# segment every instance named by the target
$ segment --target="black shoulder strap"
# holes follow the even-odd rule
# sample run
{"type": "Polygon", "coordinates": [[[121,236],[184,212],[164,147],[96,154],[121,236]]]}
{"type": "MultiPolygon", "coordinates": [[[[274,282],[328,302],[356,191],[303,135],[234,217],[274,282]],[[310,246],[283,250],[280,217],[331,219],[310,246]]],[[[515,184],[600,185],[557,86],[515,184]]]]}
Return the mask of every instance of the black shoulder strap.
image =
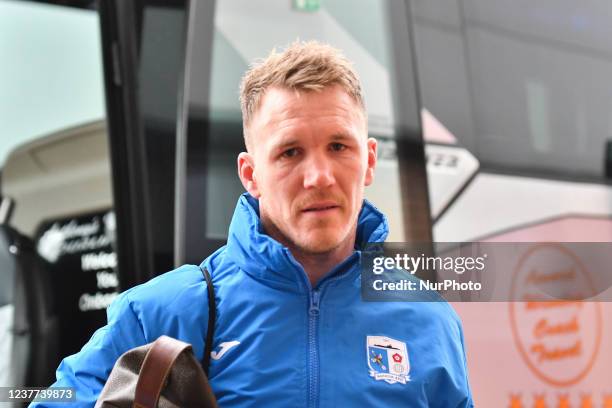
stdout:
{"type": "Polygon", "coordinates": [[[205,347],[202,363],[203,368],[207,376],[208,376],[211,355],[214,337],[214,331],[216,320],[216,308],[214,288],[211,277],[208,271],[205,267],[200,266],[203,275],[207,285],[208,295],[208,323],[205,347]]]}

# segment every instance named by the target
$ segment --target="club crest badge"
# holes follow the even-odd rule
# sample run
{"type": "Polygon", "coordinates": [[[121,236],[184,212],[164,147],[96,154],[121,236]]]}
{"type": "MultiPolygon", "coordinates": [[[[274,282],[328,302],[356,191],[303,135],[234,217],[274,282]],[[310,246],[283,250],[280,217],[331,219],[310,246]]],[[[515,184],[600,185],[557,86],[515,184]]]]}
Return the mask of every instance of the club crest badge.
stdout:
{"type": "Polygon", "coordinates": [[[390,384],[399,383],[404,384],[410,380],[409,372],[410,366],[408,356],[408,351],[405,343],[388,337],[380,336],[367,336],[367,343],[366,348],[369,371],[370,376],[377,380],[384,380],[390,384]]]}

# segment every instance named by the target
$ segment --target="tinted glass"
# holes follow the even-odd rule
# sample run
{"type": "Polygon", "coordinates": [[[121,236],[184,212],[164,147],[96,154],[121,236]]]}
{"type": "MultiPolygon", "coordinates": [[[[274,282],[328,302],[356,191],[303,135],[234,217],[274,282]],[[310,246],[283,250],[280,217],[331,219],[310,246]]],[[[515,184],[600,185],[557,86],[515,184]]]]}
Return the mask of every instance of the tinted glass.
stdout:
{"type": "Polygon", "coordinates": [[[236,155],[244,149],[238,87],[242,76],[254,60],[267,56],[273,48],[282,48],[296,40],[319,40],[340,49],[354,64],[361,78],[367,105],[370,136],[378,138],[380,153],[375,183],[366,190],[366,196],[390,218],[391,237],[397,240],[403,237],[401,204],[397,161],[395,155],[392,85],[389,73],[389,61],[390,35],[383,1],[372,1],[355,3],[346,0],[299,2],[277,1],[258,3],[233,0],[218,1],[216,8],[212,66],[210,101],[211,129],[207,186],[207,236],[211,238],[225,238],[234,206],[243,189],[236,172],[236,155]]]}

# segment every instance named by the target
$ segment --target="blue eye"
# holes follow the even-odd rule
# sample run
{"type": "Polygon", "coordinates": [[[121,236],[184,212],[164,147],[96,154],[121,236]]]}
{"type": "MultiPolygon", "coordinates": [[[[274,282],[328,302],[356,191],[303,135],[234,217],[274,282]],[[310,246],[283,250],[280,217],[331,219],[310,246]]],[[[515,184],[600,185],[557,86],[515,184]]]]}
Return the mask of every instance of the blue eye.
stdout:
{"type": "Polygon", "coordinates": [[[295,157],[298,153],[298,152],[297,148],[292,148],[285,150],[281,155],[282,157],[289,158],[295,157]]]}
{"type": "Polygon", "coordinates": [[[331,150],[336,151],[341,151],[346,149],[347,147],[347,146],[341,143],[339,143],[335,142],[337,143],[332,143],[330,146],[331,150]]]}

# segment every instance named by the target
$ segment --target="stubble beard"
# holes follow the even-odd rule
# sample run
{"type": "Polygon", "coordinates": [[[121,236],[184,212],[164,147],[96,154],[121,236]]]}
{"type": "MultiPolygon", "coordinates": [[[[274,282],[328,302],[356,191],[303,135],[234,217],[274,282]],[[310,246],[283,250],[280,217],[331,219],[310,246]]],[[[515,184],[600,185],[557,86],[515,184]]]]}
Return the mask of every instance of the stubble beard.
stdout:
{"type": "MultiPolygon", "coordinates": [[[[266,233],[286,247],[287,247],[293,258],[297,262],[302,266],[311,285],[314,287],[321,278],[352,253],[354,249],[356,226],[356,219],[354,226],[347,231],[343,231],[344,236],[339,236],[334,234],[333,242],[323,243],[316,240],[316,236],[310,236],[307,240],[293,239],[289,233],[284,233],[282,229],[265,216],[265,212],[263,212],[261,217],[263,226],[266,233]],[[350,239],[350,234],[353,234],[353,240],[350,239]]],[[[327,231],[321,231],[315,235],[322,236],[327,231]]],[[[298,229],[294,229],[292,232],[296,233],[298,229]]]]}
{"type": "MultiPolygon", "coordinates": [[[[321,246],[321,241],[316,241],[316,238],[312,238],[315,242],[304,242],[298,237],[292,237],[290,233],[285,233],[267,214],[262,208],[260,216],[265,233],[283,245],[290,249],[292,253],[300,253],[307,256],[323,256],[332,253],[343,245],[346,241],[351,233],[355,234],[356,226],[355,225],[343,236],[333,242],[321,246]]],[[[353,223],[356,224],[356,219],[353,223]]]]}

